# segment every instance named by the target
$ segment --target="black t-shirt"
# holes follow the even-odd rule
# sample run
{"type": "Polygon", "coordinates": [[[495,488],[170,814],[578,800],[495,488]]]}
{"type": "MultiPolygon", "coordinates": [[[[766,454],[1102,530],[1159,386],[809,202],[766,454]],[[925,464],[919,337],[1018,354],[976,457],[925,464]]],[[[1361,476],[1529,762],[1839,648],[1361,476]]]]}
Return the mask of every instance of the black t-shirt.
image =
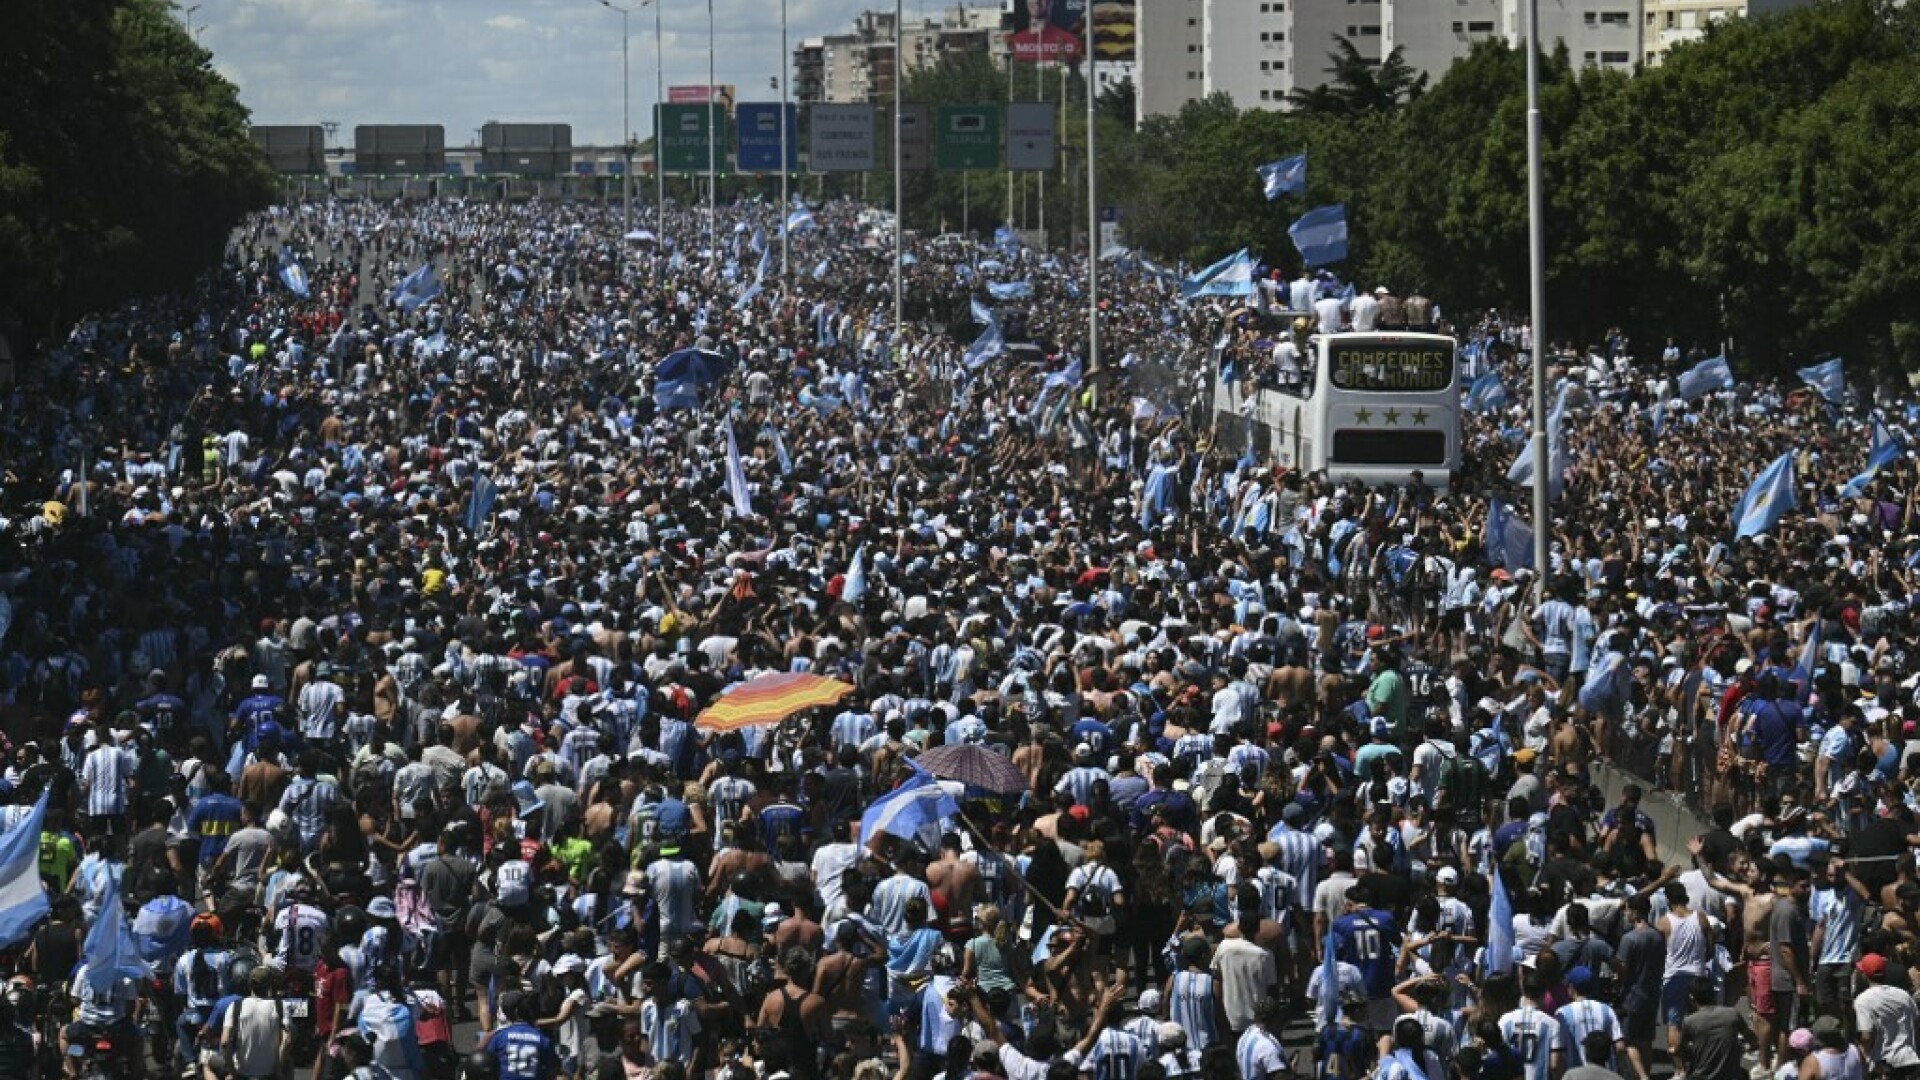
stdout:
{"type": "Polygon", "coordinates": [[[1358,883],[1365,886],[1374,907],[1400,914],[1409,908],[1412,898],[1412,886],[1410,877],[1373,871],[1362,876],[1358,883]]]}
{"type": "Polygon", "coordinates": [[[161,875],[170,872],[167,856],[169,837],[164,827],[156,825],[147,828],[136,834],[131,842],[126,867],[127,889],[131,897],[142,902],[160,894],[159,879],[161,875]]]}
{"type": "Polygon", "coordinates": [[[836,766],[827,769],[823,775],[822,797],[831,820],[849,820],[859,815],[863,807],[858,772],[853,769],[836,766]]]}
{"type": "Polygon", "coordinates": [[[1850,834],[1849,847],[1853,857],[1849,859],[1848,866],[1861,881],[1876,892],[1894,881],[1897,876],[1893,859],[1880,857],[1898,855],[1906,849],[1906,829],[1899,821],[1875,817],[1864,828],[1850,834]]]}

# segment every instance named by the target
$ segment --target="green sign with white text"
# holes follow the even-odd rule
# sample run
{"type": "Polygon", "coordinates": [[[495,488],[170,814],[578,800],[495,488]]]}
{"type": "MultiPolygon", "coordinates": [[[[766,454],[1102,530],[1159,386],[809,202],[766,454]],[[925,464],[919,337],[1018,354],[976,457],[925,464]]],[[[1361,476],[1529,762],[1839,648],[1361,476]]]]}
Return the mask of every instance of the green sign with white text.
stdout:
{"type": "Polygon", "coordinates": [[[658,126],[661,170],[671,173],[706,173],[710,166],[724,174],[730,163],[726,141],[726,106],[702,104],[667,104],[659,106],[662,121],[658,126]],[[718,121],[722,142],[710,150],[710,123],[718,121]]]}
{"type": "Polygon", "coordinates": [[[990,170],[999,168],[1001,147],[1000,114],[997,105],[979,106],[940,106],[937,111],[934,142],[936,167],[941,171],[990,170]]]}

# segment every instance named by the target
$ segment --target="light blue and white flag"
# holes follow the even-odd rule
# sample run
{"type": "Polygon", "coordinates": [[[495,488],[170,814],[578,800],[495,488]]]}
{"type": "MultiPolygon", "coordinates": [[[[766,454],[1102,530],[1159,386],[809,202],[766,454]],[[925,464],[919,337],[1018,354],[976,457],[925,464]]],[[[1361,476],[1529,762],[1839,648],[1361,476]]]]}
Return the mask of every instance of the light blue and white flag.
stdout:
{"type": "Polygon", "coordinates": [[[918,846],[928,853],[937,852],[945,821],[959,816],[958,802],[926,772],[916,771],[913,776],[898,788],[880,797],[863,812],[859,833],[861,845],[870,845],[883,835],[891,835],[918,846]]]}
{"type": "Polygon", "coordinates": [[[279,277],[281,281],[290,292],[303,299],[310,298],[310,289],[308,279],[303,269],[297,260],[283,254],[283,260],[279,270],[279,277]]]}
{"type": "Polygon", "coordinates": [[[727,484],[733,510],[741,517],[750,518],[753,514],[746,480],[734,433],[731,415],[725,421],[726,450],[727,454],[727,484]]]}
{"type": "Polygon", "coordinates": [[[756,253],[765,253],[768,249],[763,227],[755,226],[749,240],[749,248],[756,253]]]}
{"type": "Polygon", "coordinates": [[[824,278],[828,272],[829,268],[829,260],[823,258],[814,268],[812,272],[812,276],[814,280],[820,280],[824,278]]]}
{"type": "Polygon", "coordinates": [[[757,279],[745,288],[732,306],[733,310],[737,311],[743,309],[756,297],[763,292],[763,282],[757,279]]]}
{"type": "Polygon", "coordinates": [[[425,264],[402,280],[391,293],[389,299],[410,314],[440,294],[441,288],[431,264],[425,264]]]}
{"type": "Polygon", "coordinates": [[[1780,456],[1761,471],[1735,508],[1736,539],[1742,539],[1770,531],[1796,504],[1792,452],[1780,456]]]}
{"type": "Polygon", "coordinates": [[[29,938],[36,927],[49,913],[50,903],[38,872],[39,846],[50,793],[44,789],[29,814],[13,829],[0,838],[0,948],[8,948],[29,938]]]}
{"type": "Polygon", "coordinates": [[[1342,261],[1348,256],[1348,228],[1344,204],[1332,204],[1313,209],[1304,214],[1289,227],[1288,234],[1308,267],[1328,265],[1342,261]]]}
{"type": "Polygon", "coordinates": [[[1256,171],[1262,182],[1263,191],[1267,200],[1272,201],[1286,194],[1303,195],[1306,187],[1306,154],[1302,153],[1256,167],[1256,171]]]}
{"type": "Polygon", "coordinates": [[[817,223],[811,211],[803,206],[789,213],[783,223],[783,229],[789,234],[816,227],[817,223]]]}
{"type": "Polygon", "coordinates": [[[1905,448],[1887,428],[1881,419],[1875,417],[1872,423],[1867,463],[1864,471],[1852,478],[1842,491],[1845,496],[1851,498],[1860,497],[1878,472],[1897,461],[1905,452],[1905,448]]]}
{"type": "Polygon", "coordinates": [[[478,534],[490,517],[498,497],[498,487],[494,480],[476,469],[468,507],[464,516],[467,531],[472,534],[478,534]]]}
{"type": "Polygon", "coordinates": [[[1243,297],[1252,295],[1254,261],[1245,248],[1212,264],[1181,283],[1180,291],[1183,300],[1212,296],[1243,297]]]}
{"type": "Polygon", "coordinates": [[[123,979],[142,981],[150,977],[151,971],[141,959],[120,898],[120,884],[114,874],[103,874],[105,882],[100,899],[99,915],[89,931],[83,946],[83,959],[88,984],[98,993],[105,995],[112,992],[116,983],[123,979]]]}
{"type": "Polygon", "coordinates": [[[1486,967],[1489,974],[1510,972],[1514,965],[1515,941],[1513,929],[1513,907],[1496,861],[1493,869],[1488,919],[1488,934],[1485,952],[1486,967]]]}
{"type": "Polygon", "coordinates": [[[1004,350],[1004,337],[997,322],[990,322],[972,345],[968,348],[963,356],[963,364],[970,370],[976,370],[987,361],[1001,354],[1004,350]]]}
{"type": "Polygon", "coordinates": [[[1509,399],[1508,393],[1498,374],[1489,372],[1480,376],[1469,385],[1466,402],[1468,410],[1477,413],[1484,413],[1494,411],[1505,406],[1509,399]]]}
{"type": "Polygon", "coordinates": [[[768,430],[771,436],[777,462],[783,476],[791,475],[792,469],[792,462],[779,429],[770,427],[768,430]]]}
{"type": "Polygon", "coordinates": [[[1718,356],[1702,361],[1677,379],[1677,393],[1681,399],[1691,401],[1712,392],[1731,389],[1734,385],[1734,377],[1729,364],[1724,356],[1718,356]]]}
{"type": "Polygon", "coordinates": [[[1029,300],[1032,295],[1032,288],[1031,283],[1024,281],[1001,283],[989,283],[987,289],[991,297],[997,301],[1029,300]]]}
{"type": "Polygon", "coordinates": [[[1060,371],[1047,375],[1043,382],[1043,391],[1058,387],[1069,389],[1077,389],[1081,384],[1083,376],[1083,359],[1076,356],[1069,365],[1060,371]]]}
{"type": "Polygon", "coordinates": [[[1516,517],[1502,500],[1490,501],[1484,529],[1483,546],[1489,559],[1509,571],[1532,567],[1534,562],[1534,535],[1531,527],[1516,517]]]}
{"type": "Polygon", "coordinates": [[[1821,363],[1797,370],[1798,376],[1815,389],[1829,403],[1838,404],[1844,402],[1847,386],[1841,358],[1835,357],[1821,363]]]}
{"type": "Polygon", "coordinates": [[[867,592],[867,582],[864,561],[865,544],[862,544],[855,552],[844,578],[841,595],[843,601],[850,604],[858,602],[867,592]]]}
{"type": "Polygon", "coordinates": [[[976,298],[970,298],[970,304],[971,316],[976,323],[984,326],[993,324],[995,320],[994,313],[976,298]]]}

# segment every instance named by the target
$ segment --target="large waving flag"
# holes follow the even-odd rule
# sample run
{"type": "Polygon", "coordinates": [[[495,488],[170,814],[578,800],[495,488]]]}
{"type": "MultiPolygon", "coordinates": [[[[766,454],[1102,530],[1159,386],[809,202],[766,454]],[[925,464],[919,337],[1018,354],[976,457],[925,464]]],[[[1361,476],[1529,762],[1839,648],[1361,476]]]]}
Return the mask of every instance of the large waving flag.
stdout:
{"type": "Polygon", "coordinates": [[[1513,908],[1496,860],[1492,873],[1491,894],[1488,919],[1489,924],[1486,951],[1486,966],[1489,974],[1510,972],[1514,965],[1515,941],[1513,931],[1513,908]]]}
{"type": "Polygon", "coordinates": [[[1836,357],[1821,363],[1797,370],[1798,376],[1811,386],[1828,402],[1838,404],[1844,400],[1846,392],[1846,380],[1842,369],[1843,363],[1841,358],[1836,357]]]}
{"type": "Polygon", "coordinates": [[[995,317],[992,311],[975,298],[970,298],[970,310],[973,320],[980,325],[985,326],[995,323],[995,317]]]}
{"type": "Polygon", "coordinates": [[[1030,299],[1032,295],[1032,288],[1031,283],[1024,281],[1001,283],[988,283],[987,289],[991,297],[998,301],[1006,301],[1030,299]]]}
{"type": "MultiPolygon", "coordinates": [[[[1548,479],[1549,497],[1557,501],[1563,491],[1568,460],[1568,456],[1563,437],[1563,428],[1570,380],[1561,380],[1553,408],[1548,417],[1548,452],[1550,467],[1548,479]]],[[[1530,439],[1510,467],[1506,478],[1512,483],[1527,484],[1532,483],[1534,466],[1534,445],[1530,439]]]]}
{"type": "Polygon", "coordinates": [[[784,444],[782,433],[777,427],[769,427],[765,430],[770,434],[775,452],[777,462],[783,476],[791,475],[792,470],[792,461],[788,451],[784,444]]]}
{"type": "Polygon", "coordinates": [[[968,348],[963,356],[963,363],[970,370],[977,369],[986,362],[1004,351],[1004,337],[997,322],[990,322],[972,345],[968,348]]]}
{"type": "Polygon", "coordinates": [[[1846,497],[1857,498],[1863,494],[1866,486],[1883,469],[1897,461],[1905,452],[1904,447],[1877,416],[1872,423],[1867,464],[1863,472],[1852,478],[1842,491],[1846,497]]]}
{"type": "Polygon", "coordinates": [[[730,414],[725,421],[725,429],[727,460],[727,485],[733,509],[739,516],[750,518],[753,514],[747,484],[736,441],[730,414]]]}
{"type": "Polygon", "coordinates": [[[791,234],[802,230],[816,227],[817,223],[811,211],[803,206],[789,213],[783,223],[783,229],[786,233],[791,234]]]}
{"type": "Polygon", "coordinates": [[[1761,471],[1735,508],[1736,539],[1743,539],[1769,531],[1796,505],[1792,452],[1781,455],[1761,471]]]}
{"type": "Polygon", "coordinates": [[[863,845],[870,845],[882,835],[891,835],[919,846],[927,852],[937,851],[945,819],[958,816],[959,808],[955,799],[928,774],[918,771],[898,788],[882,796],[867,808],[861,817],[859,841],[863,845]]]}
{"type": "Polygon", "coordinates": [[[109,872],[104,875],[106,883],[101,896],[99,916],[89,931],[83,946],[83,957],[89,985],[102,995],[110,994],[116,982],[123,978],[143,980],[150,976],[150,970],[140,957],[137,945],[132,936],[121,899],[119,881],[109,872]]]}
{"type": "Polygon", "coordinates": [[[1047,375],[1043,382],[1043,390],[1059,387],[1076,390],[1081,384],[1083,376],[1083,359],[1077,356],[1067,366],[1060,371],[1047,375]]]}
{"type": "Polygon", "coordinates": [[[425,264],[401,281],[391,293],[389,299],[397,304],[407,313],[411,313],[440,294],[441,288],[431,264],[425,264]]]}
{"type": "Polygon", "coordinates": [[[1734,377],[1725,356],[1717,356],[1701,362],[1680,376],[1677,382],[1677,394],[1684,400],[1692,400],[1716,391],[1731,389],[1734,385],[1734,377]]]}
{"type": "Polygon", "coordinates": [[[1155,465],[1150,469],[1143,488],[1139,521],[1143,530],[1149,529],[1173,506],[1174,488],[1179,473],[1175,467],[1163,463],[1155,465]]]}
{"type": "Polygon", "coordinates": [[[43,790],[28,816],[13,830],[0,838],[0,948],[8,948],[30,937],[34,929],[49,913],[50,905],[38,871],[39,846],[50,792],[43,790]]]}
{"type": "Polygon", "coordinates": [[[1304,195],[1306,184],[1306,154],[1302,153],[1259,166],[1256,170],[1262,182],[1263,192],[1267,200],[1272,201],[1284,194],[1304,195]]]}
{"type": "Polygon", "coordinates": [[[1577,694],[1578,703],[1589,714],[1618,719],[1631,691],[1631,667],[1622,653],[1610,649],[1591,665],[1577,694]]]}
{"type": "Polygon", "coordinates": [[[1289,227],[1288,234],[1308,267],[1327,265],[1343,261],[1348,255],[1348,228],[1344,204],[1333,204],[1309,210],[1289,227]]]}
{"type": "Polygon", "coordinates": [[[1470,385],[1467,392],[1466,403],[1468,410],[1477,413],[1484,413],[1496,410],[1506,405],[1509,399],[1508,391],[1497,373],[1489,372],[1478,377],[1470,385]]]}
{"type": "Polygon", "coordinates": [[[1218,261],[1182,282],[1180,288],[1182,300],[1210,296],[1243,297],[1252,295],[1254,261],[1245,248],[1218,261]]]}

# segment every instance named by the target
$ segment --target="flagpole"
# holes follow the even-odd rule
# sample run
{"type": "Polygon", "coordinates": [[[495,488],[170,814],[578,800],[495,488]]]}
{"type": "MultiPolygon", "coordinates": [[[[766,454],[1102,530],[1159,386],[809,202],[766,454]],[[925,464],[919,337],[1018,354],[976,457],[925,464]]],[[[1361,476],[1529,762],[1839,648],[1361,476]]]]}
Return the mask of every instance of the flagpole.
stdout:
{"type": "Polygon", "coordinates": [[[656,178],[656,234],[654,246],[654,259],[656,263],[666,242],[664,223],[664,210],[665,190],[660,127],[665,99],[663,53],[662,0],[652,0],[655,17],[656,88],[653,129],[654,133],[653,168],[656,178]]]}
{"type": "Polygon", "coordinates": [[[789,238],[784,216],[790,211],[789,198],[788,93],[788,23],[787,0],[781,0],[781,47],[779,72],[781,89],[780,131],[781,202],[780,222],[782,293],[784,297],[790,290],[789,238]]]}
{"type": "Polygon", "coordinates": [[[1091,398],[1095,411],[1099,406],[1101,375],[1099,328],[1099,208],[1097,194],[1097,171],[1096,58],[1094,46],[1094,22],[1092,4],[1085,6],[1087,163],[1088,241],[1088,301],[1089,337],[1087,375],[1090,385],[1091,398]]]}
{"type": "Polygon", "coordinates": [[[894,323],[892,330],[894,335],[899,335],[904,320],[903,287],[904,220],[901,134],[902,87],[904,70],[903,39],[903,0],[895,0],[893,76],[893,163],[895,228],[893,277],[894,323]]]}
{"type": "Polygon", "coordinates": [[[707,88],[709,129],[708,133],[709,153],[708,179],[709,183],[709,246],[712,258],[717,260],[717,144],[721,134],[718,128],[716,114],[717,96],[715,82],[715,29],[713,0],[707,0],[707,10],[709,25],[708,62],[708,83],[707,88]]]}
{"type": "Polygon", "coordinates": [[[1532,353],[1532,422],[1534,550],[1537,595],[1544,600],[1549,569],[1548,556],[1552,525],[1550,517],[1549,479],[1555,464],[1551,459],[1547,428],[1545,256],[1545,219],[1539,79],[1539,0],[1528,0],[1527,49],[1527,145],[1532,353]]]}

